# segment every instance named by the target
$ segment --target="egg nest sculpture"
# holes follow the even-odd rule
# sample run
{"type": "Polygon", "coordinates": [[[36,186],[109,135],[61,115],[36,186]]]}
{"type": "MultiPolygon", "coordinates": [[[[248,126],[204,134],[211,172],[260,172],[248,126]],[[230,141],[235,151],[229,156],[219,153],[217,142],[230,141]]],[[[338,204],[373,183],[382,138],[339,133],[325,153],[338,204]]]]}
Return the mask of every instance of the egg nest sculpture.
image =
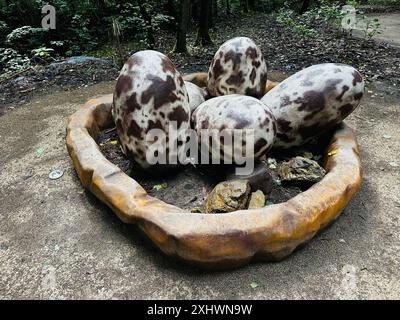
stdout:
{"type": "MultiPolygon", "coordinates": [[[[96,142],[101,132],[114,126],[111,112],[113,99],[111,94],[90,100],[68,119],[66,144],[81,183],[112,210],[123,222],[131,224],[137,223],[143,231],[166,255],[176,257],[186,262],[209,269],[224,269],[238,267],[253,261],[278,261],[288,256],[300,245],[311,239],[316,233],[336,219],[358,190],[362,181],[362,169],[358,145],[353,130],[343,123],[335,127],[330,143],[326,147],[323,167],[327,173],[322,180],[286,202],[255,209],[242,210],[223,214],[202,214],[189,212],[148,195],[143,187],[119,168],[105,158],[96,142]]],[[[186,75],[183,79],[204,86],[207,81],[207,73],[186,75]]],[[[274,86],[268,81],[266,91],[274,86]]]]}

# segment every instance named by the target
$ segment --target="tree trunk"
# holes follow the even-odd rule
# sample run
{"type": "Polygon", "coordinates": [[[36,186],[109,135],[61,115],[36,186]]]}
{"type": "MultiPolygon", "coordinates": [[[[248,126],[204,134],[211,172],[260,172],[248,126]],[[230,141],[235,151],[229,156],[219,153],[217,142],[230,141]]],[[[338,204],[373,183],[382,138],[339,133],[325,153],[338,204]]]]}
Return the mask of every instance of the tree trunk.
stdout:
{"type": "Polygon", "coordinates": [[[300,10],[300,14],[301,14],[305,13],[308,9],[311,1],[309,0],[303,0],[302,6],[300,10]]]}
{"type": "Polygon", "coordinates": [[[174,52],[181,53],[188,53],[186,42],[186,37],[189,19],[190,13],[190,0],[181,0],[180,3],[180,16],[178,28],[177,33],[177,38],[176,43],[172,51],[174,52]]]}
{"type": "Polygon", "coordinates": [[[213,3],[213,11],[214,17],[218,17],[218,12],[219,8],[218,4],[218,0],[214,0],[213,3]]]}
{"type": "Polygon", "coordinates": [[[240,2],[241,4],[242,10],[244,13],[248,13],[249,11],[248,0],[241,0],[240,2]]]}
{"type": "Polygon", "coordinates": [[[254,0],[248,0],[248,6],[250,10],[255,11],[256,9],[256,1],[254,0]]]}
{"type": "Polygon", "coordinates": [[[214,2],[216,0],[210,0],[210,4],[208,8],[209,25],[210,28],[214,27],[213,10],[214,12],[213,8],[214,2]]]}
{"type": "Polygon", "coordinates": [[[229,16],[231,12],[230,11],[230,0],[226,0],[226,15],[229,16]]]}
{"type": "Polygon", "coordinates": [[[199,9],[200,5],[199,4],[199,0],[194,0],[190,2],[192,3],[192,4],[191,8],[192,12],[192,17],[194,21],[198,22],[199,20],[199,9]]]}
{"type": "Polygon", "coordinates": [[[173,18],[177,19],[177,15],[176,8],[175,9],[174,1],[172,0],[168,0],[166,3],[166,10],[170,16],[175,17],[173,18]]]}
{"type": "Polygon", "coordinates": [[[199,28],[197,34],[195,45],[198,46],[200,45],[205,46],[212,45],[213,43],[209,34],[209,8],[211,4],[211,0],[202,0],[201,2],[200,13],[199,28]]]}
{"type": "Polygon", "coordinates": [[[140,12],[142,16],[146,23],[147,35],[147,45],[148,49],[154,49],[155,43],[155,41],[151,17],[147,11],[146,6],[146,1],[138,1],[139,7],[140,12]]]}

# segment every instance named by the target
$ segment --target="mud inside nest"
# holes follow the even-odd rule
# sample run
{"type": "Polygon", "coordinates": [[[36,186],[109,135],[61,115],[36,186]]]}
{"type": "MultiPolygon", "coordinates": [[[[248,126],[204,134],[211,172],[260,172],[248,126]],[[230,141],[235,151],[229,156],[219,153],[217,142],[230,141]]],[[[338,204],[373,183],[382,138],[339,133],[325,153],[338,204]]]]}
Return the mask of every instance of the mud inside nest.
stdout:
{"type": "MultiPolygon", "coordinates": [[[[146,191],[149,195],[157,198],[165,202],[189,211],[198,208],[204,213],[204,204],[208,195],[219,182],[227,180],[226,175],[227,171],[233,167],[225,165],[194,165],[181,166],[177,169],[164,174],[161,173],[153,174],[141,170],[133,165],[121,151],[116,131],[104,130],[101,133],[97,142],[101,151],[107,159],[140,184],[146,191]]],[[[309,188],[312,184],[304,185],[290,185],[279,183],[278,167],[281,162],[286,161],[297,156],[303,156],[308,153],[312,153],[313,159],[323,166],[323,156],[333,133],[333,130],[302,146],[285,150],[273,150],[268,153],[267,158],[271,158],[276,160],[278,165],[276,169],[269,169],[274,180],[271,193],[266,195],[266,199],[269,204],[281,203],[286,201],[309,188]]]]}

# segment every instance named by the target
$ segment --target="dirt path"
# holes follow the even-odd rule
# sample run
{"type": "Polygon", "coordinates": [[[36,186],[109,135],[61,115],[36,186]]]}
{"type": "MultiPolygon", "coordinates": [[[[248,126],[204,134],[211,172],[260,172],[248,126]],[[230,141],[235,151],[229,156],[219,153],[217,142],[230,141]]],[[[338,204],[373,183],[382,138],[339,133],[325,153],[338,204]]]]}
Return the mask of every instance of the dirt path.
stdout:
{"type": "MultiPolygon", "coordinates": [[[[373,18],[378,18],[382,28],[382,33],[374,37],[375,40],[384,42],[397,47],[400,47],[400,13],[394,13],[392,14],[369,14],[366,16],[373,18]]],[[[361,22],[353,34],[358,37],[363,37],[361,22]]]]}
{"type": "Polygon", "coordinates": [[[89,97],[112,92],[113,81],[66,92],[54,93],[33,100],[28,104],[7,112],[0,120],[0,267],[0,298],[75,298],[79,299],[108,298],[136,299],[141,298],[247,298],[251,299],[270,298],[318,298],[400,298],[400,220],[400,167],[390,166],[390,161],[400,165],[400,100],[392,96],[384,98],[368,93],[361,106],[347,121],[355,129],[359,139],[365,171],[363,187],[336,222],[283,262],[277,263],[253,264],[238,270],[215,273],[205,273],[170,260],[158,251],[135,227],[122,224],[111,211],[82,189],[66,150],[65,141],[65,128],[67,116],[73,113],[89,97]],[[62,169],[65,173],[61,179],[53,181],[48,179],[48,173],[54,169],[62,169]],[[259,284],[255,290],[249,286],[252,282],[259,284]]]}

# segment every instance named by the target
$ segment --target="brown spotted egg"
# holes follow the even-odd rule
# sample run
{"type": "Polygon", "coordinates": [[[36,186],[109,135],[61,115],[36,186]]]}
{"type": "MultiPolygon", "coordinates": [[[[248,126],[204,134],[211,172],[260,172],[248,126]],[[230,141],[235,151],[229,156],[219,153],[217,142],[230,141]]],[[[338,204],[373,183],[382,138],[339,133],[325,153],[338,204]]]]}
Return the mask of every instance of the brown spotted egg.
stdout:
{"type": "Polygon", "coordinates": [[[136,52],[129,58],[123,67],[118,78],[113,97],[113,115],[122,149],[128,158],[143,168],[149,168],[153,162],[149,163],[147,154],[153,141],[145,137],[151,129],[161,129],[165,134],[165,141],[157,141],[166,148],[160,151],[169,159],[168,141],[170,124],[175,123],[178,130],[184,130],[190,127],[190,111],[188,95],[183,79],[169,58],[161,53],[150,50],[136,52]]]}
{"type": "Polygon", "coordinates": [[[312,138],[321,134],[334,127],[349,115],[359,104],[364,92],[364,82],[360,73],[353,67],[341,64],[327,63],[311,66],[291,76],[276,86],[261,99],[271,110],[277,120],[277,137],[274,147],[286,148],[303,144],[312,138]]]}
{"type": "Polygon", "coordinates": [[[192,82],[184,81],[188,94],[189,98],[189,104],[191,112],[193,112],[199,105],[205,101],[207,93],[205,89],[201,88],[192,82]]]}
{"type": "Polygon", "coordinates": [[[211,96],[218,96],[230,94],[240,94],[252,96],[260,99],[264,94],[267,78],[267,67],[261,51],[255,43],[250,39],[246,37],[237,37],[227,41],[219,48],[214,57],[210,66],[208,74],[208,81],[207,88],[211,96]]]}
{"type": "Polygon", "coordinates": [[[211,135],[212,142],[207,146],[210,154],[212,151],[212,144],[219,140],[219,151],[222,160],[224,155],[231,157],[237,152],[243,153],[246,149],[246,144],[252,141],[254,154],[249,157],[255,158],[259,157],[266,153],[272,146],[274,142],[276,134],[276,126],[275,119],[268,107],[255,98],[247,96],[235,94],[213,98],[206,101],[197,108],[192,117],[194,124],[194,128],[201,142],[205,135],[211,135]],[[239,135],[235,139],[235,135],[247,129],[252,136],[245,137],[245,134],[239,135]],[[222,137],[212,136],[215,133],[220,133],[222,137]],[[230,140],[225,140],[225,134],[230,136],[230,140]],[[234,129],[242,130],[235,133],[234,129]]]}

